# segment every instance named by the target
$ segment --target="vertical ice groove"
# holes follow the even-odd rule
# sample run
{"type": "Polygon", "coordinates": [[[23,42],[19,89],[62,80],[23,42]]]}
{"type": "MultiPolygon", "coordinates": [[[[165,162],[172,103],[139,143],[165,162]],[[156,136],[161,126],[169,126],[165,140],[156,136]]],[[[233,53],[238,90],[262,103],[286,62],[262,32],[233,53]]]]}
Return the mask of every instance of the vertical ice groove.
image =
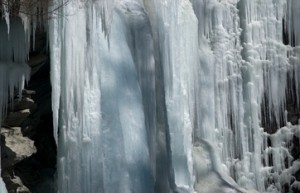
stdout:
{"type": "Polygon", "coordinates": [[[150,154],[152,169],[154,172],[155,164],[155,150],[156,122],[156,118],[155,87],[155,70],[153,52],[153,42],[151,34],[150,22],[144,9],[139,1],[127,1],[120,2],[120,5],[123,10],[127,9],[131,10],[125,17],[126,28],[125,33],[127,41],[135,66],[137,73],[139,84],[141,91],[143,103],[143,109],[145,116],[145,124],[147,132],[147,136],[150,154]],[[135,19],[136,16],[139,15],[139,19],[135,19]]]}
{"type": "Polygon", "coordinates": [[[192,135],[193,113],[193,99],[194,95],[193,87],[194,81],[192,74],[197,63],[197,31],[197,22],[190,3],[191,2],[184,0],[179,1],[154,1],[150,3],[146,1],[147,9],[154,12],[150,12],[150,16],[155,36],[156,36],[159,49],[160,60],[162,64],[163,73],[168,124],[170,132],[170,144],[172,153],[171,157],[173,165],[175,181],[177,187],[186,189],[193,192],[192,155],[192,135]]]}
{"type": "Polygon", "coordinates": [[[100,12],[97,14],[99,14],[102,16],[100,17],[102,25],[102,29],[107,37],[108,36],[109,36],[111,24],[113,19],[113,10],[118,1],[122,1],[120,0],[97,0],[99,1],[95,1],[98,7],[100,12]]]}

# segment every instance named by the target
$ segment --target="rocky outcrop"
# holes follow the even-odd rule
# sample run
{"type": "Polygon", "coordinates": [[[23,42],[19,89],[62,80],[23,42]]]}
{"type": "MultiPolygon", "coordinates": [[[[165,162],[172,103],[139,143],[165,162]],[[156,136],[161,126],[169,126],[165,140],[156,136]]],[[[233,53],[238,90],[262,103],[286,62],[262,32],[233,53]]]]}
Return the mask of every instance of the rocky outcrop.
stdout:
{"type": "Polygon", "coordinates": [[[23,135],[20,127],[13,127],[9,128],[2,128],[1,133],[3,137],[3,141],[5,148],[9,148],[9,151],[5,151],[8,153],[7,156],[8,159],[4,159],[2,163],[4,165],[13,165],[23,160],[28,157],[29,157],[37,151],[33,141],[27,137],[23,135]]]}
{"type": "Polygon", "coordinates": [[[15,175],[14,169],[17,164],[36,153],[37,150],[34,144],[34,141],[27,137],[23,134],[21,125],[28,118],[35,106],[33,100],[26,96],[22,96],[21,100],[15,100],[10,106],[10,111],[7,115],[3,122],[1,130],[1,143],[2,153],[1,157],[2,171],[2,175],[3,179],[6,184],[9,193],[30,193],[30,191],[23,183],[19,176],[15,175]]]}

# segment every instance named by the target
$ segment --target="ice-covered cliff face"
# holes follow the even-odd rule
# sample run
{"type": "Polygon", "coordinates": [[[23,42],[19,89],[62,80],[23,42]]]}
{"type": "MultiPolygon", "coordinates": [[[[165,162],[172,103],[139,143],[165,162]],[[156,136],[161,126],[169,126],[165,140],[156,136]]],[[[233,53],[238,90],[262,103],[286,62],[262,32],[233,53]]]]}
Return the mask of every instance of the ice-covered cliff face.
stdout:
{"type": "MultiPolygon", "coordinates": [[[[260,192],[284,192],[287,184],[290,190],[299,189],[300,182],[293,176],[300,169],[300,162],[291,155],[292,143],[295,136],[299,137],[299,127],[291,125],[287,119],[287,98],[290,98],[299,110],[299,28],[298,21],[300,6],[298,0],[146,0],[86,1],[73,0],[53,15],[49,28],[53,95],[52,94],[55,132],[58,148],[58,193],[97,193],[198,192],[222,192],[256,190],[260,192]]],[[[55,0],[56,5],[61,5],[63,1],[55,0]]]]}

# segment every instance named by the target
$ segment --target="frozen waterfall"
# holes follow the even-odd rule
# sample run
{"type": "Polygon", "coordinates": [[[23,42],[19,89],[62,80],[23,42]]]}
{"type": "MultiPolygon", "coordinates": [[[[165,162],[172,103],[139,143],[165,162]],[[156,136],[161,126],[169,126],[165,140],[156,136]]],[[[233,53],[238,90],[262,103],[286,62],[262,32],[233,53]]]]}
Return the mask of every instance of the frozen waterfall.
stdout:
{"type": "MultiPolygon", "coordinates": [[[[299,115],[300,103],[300,22],[300,0],[85,0],[54,0],[50,7],[48,27],[51,67],[52,102],[54,133],[58,149],[57,166],[57,193],[173,193],[282,192],[292,192],[300,189],[300,183],[295,176],[300,169],[300,159],[292,152],[299,147],[300,129],[300,120],[291,120],[290,111],[295,108],[299,115]],[[57,5],[65,5],[56,10],[57,5]]],[[[22,89],[29,74],[26,64],[29,47],[30,33],[34,33],[37,21],[21,15],[23,24],[10,21],[7,9],[0,24],[0,117],[5,111],[9,98],[14,96],[14,88],[22,89]]],[[[0,182],[0,192],[5,187],[0,182]]]]}
{"type": "Polygon", "coordinates": [[[137,192],[219,192],[256,190],[260,192],[281,192],[283,185],[298,186],[299,182],[292,179],[292,175],[299,170],[299,161],[295,161],[290,152],[293,136],[299,136],[299,127],[287,122],[286,99],[288,94],[296,96],[295,100],[299,106],[299,77],[298,31],[299,2],[290,0],[220,0],[149,0],[89,1],[85,2],[74,0],[61,10],[60,15],[67,15],[52,20],[49,28],[52,66],[53,106],[59,151],[58,164],[58,192],[137,192]],[[295,91],[288,87],[289,83],[295,85],[295,91]]]}

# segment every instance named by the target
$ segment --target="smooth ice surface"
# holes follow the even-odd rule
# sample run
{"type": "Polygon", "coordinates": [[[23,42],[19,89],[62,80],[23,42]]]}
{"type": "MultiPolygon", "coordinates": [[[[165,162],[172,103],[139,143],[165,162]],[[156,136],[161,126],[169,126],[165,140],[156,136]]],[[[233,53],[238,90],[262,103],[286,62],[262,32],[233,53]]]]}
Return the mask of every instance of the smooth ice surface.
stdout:
{"type": "MultiPolygon", "coordinates": [[[[171,192],[281,192],[284,184],[289,183],[291,188],[300,186],[298,181],[292,181],[291,175],[299,170],[299,163],[293,160],[291,153],[293,136],[299,136],[299,127],[287,123],[286,112],[287,98],[294,98],[299,108],[300,67],[299,30],[300,3],[296,0],[122,0],[114,1],[94,0],[87,1],[73,0],[55,14],[65,17],[54,17],[49,26],[51,61],[52,101],[54,117],[54,133],[58,146],[58,192],[110,193],[129,192],[145,193],[158,191],[171,192]],[[162,180],[167,185],[163,186],[156,180],[162,180]]],[[[56,0],[57,4],[64,2],[56,0]]]]}

